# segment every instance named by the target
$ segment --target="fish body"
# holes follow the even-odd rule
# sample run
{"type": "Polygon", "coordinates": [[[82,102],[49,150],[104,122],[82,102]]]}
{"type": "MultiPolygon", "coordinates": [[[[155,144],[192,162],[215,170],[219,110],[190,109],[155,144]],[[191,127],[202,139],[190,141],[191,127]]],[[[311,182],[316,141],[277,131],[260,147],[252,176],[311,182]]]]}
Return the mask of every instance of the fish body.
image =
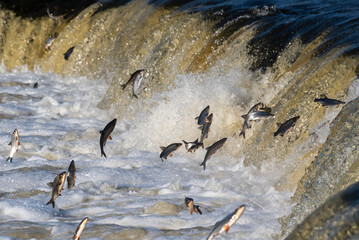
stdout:
{"type": "Polygon", "coordinates": [[[343,105],[346,103],[339,100],[327,98],[325,95],[322,95],[321,98],[317,98],[313,101],[315,102],[319,102],[323,106],[337,106],[337,107],[341,105],[343,105]]]}
{"type": "Polygon", "coordinates": [[[100,141],[101,157],[104,156],[106,159],[107,157],[105,153],[103,148],[106,144],[107,139],[108,139],[112,140],[111,136],[110,136],[115,127],[117,120],[116,118],[114,119],[106,125],[104,129],[100,131],[101,135],[100,137],[100,141]]]}
{"type": "Polygon", "coordinates": [[[79,240],[82,233],[88,221],[88,217],[85,217],[78,226],[73,237],[73,240],[79,240]]]}
{"type": "Polygon", "coordinates": [[[209,120],[206,118],[208,117],[210,109],[210,108],[209,104],[205,109],[203,109],[199,116],[195,118],[197,121],[197,123],[198,125],[202,125],[209,120]]]}
{"type": "Polygon", "coordinates": [[[64,59],[67,60],[68,60],[74,49],[74,45],[73,47],[69,48],[65,54],[64,55],[64,59]]]}
{"type": "Polygon", "coordinates": [[[274,115],[270,113],[262,111],[255,111],[257,112],[250,113],[248,117],[248,121],[255,121],[265,119],[271,117],[275,116],[274,115]]]}
{"type": "Polygon", "coordinates": [[[74,160],[72,160],[70,164],[68,169],[67,176],[68,189],[70,189],[75,185],[76,173],[76,168],[74,160]]]}
{"type": "Polygon", "coordinates": [[[192,151],[194,152],[200,147],[204,148],[203,143],[197,141],[199,140],[197,138],[196,141],[192,142],[186,142],[185,140],[181,140],[184,142],[186,150],[188,151],[186,152],[192,152],[192,151]]]}
{"type": "Polygon", "coordinates": [[[210,146],[206,148],[207,151],[205,157],[203,161],[203,162],[199,165],[204,167],[204,171],[206,167],[206,163],[217,150],[221,148],[224,144],[226,142],[227,138],[224,138],[216,142],[210,146]]]}
{"type": "Polygon", "coordinates": [[[240,132],[239,136],[243,135],[244,139],[245,137],[245,130],[251,128],[251,123],[250,121],[260,120],[274,115],[269,112],[271,112],[271,108],[266,107],[262,102],[260,102],[256,104],[248,111],[248,113],[244,115],[242,115],[242,117],[244,120],[244,121],[241,132],[240,132]]]}
{"type": "Polygon", "coordinates": [[[18,130],[16,129],[15,129],[12,135],[11,142],[9,144],[11,147],[10,155],[9,156],[6,160],[6,161],[10,161],[11,164],[14,156],[14,155],[18,150],[20,145],[19,138],[18,130]]]}
{"type": "Polygon", "coordinates": [[[132,97],[138,98],[137,94],[136,94],[143,83],[143,77],[145,69],[141,69],[139,70],[138,70],[132,74],[131,75],[130,79],[127,82],[127,83],[121,85],[121,86],[123,90],[131,83],[133,84],[132,97]]]}
{"type": "Polygon", "coordinates": [[[45,45],[45,49],[48,51],[52,50],[51,49],[51,47],[57,36],[57,33],[55,33],[54,36],[50,36],[48,40],[46,41],[45,45]]]}
{"type": "Polygon", "coordinates": [[[52,203],[53,209],[55,206],[55,201],[58,196],[61,196],[61,192],[63,188],[63,186],[65,182],[66,176],[66,172],[61,172],[63,173],[58,174],[55,178],[53,182],[48,183],[49,186],[52,187],[52,196],[49,202],[46,203],[46,205],[52,203]]]}
{"type": "Polygon", "coordinates": [[[229,214],[224,218],[216,223],[213,228],[209,235],[208,234],[207,240],[211,240],[216,236],[220,234],[225,231],[228,232],[231,226],[240,218],[243,213],[245,209],[245,205],[241,205],[243,206],[238,207],[233,213],[229,214]]]}
{"type": "Polygon", "coordinates": [[[166,147],[160,147],[162,151],[160,155],[161,160],[163,161],[163,157],[165,159],[167,159],[168,156],[172,156],[173,152],[177,150],[180,146],[181,148],[182,143],[173,143],[171,144],[166,147]]]}
{"type": "Polygon", "coordinates": [[[203,144],[204,139],[208,138],[208,133],[209,133],[213,118],[213,114],[211,113],[207,118],[207,122],[206,122],[200,127],[201,131],[200,141],[199,142],[203,144]]]}
{"type": "Polygon", "coordinates": [[[194,212],[198,213],[202,215],[202,213],[198,205],[195,205],[193,199],[191,198],[185,197],[185,200],[186,208],[187,206],[190,211],[191,216],[193,212],[194,212]]]}
{"type": "Polygon", "coordinates": [[[278,130],[274,133],[274,137],[275,136],[279,135],[283,137],[286,132],[295,125],[297,121],[300,117],[301,116],[298,116],[294,117],[281,124],[282,123],[277,123],[278,127],[279,126],[278,130]]]}

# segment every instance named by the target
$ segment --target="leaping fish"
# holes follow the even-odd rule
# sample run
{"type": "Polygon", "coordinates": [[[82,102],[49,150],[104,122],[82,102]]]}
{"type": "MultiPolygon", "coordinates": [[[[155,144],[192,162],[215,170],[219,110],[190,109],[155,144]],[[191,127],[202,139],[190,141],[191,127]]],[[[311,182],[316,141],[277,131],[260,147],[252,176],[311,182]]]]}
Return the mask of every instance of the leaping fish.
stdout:
{"type": "Polygon", "coordinates": [[[207,151],[205,157],[203,161],[203,162],[199,165],[204,167],[204,171],[206,167],[206,163],[217,150],[221,148],[224,144],[226,142],[227,138],[224,138],[216,142],[210,146],[206,148],[207,151]]]}
{"type": "Polygon", "coordinates": [[[209,120],[206,118],[208,117],[210,109],[210,106],[209,105],[203,109],[198,117],[195,118],[196,121],[197,119],[197,123],[198,125],[202,125],[209,120]]]}
{"type": "Polygon", "coordinates": [[[224,218],[216,223],[208,236],[206,240],[211,240],[218,235],[225,231],[227,233],[232,225],[240,218],[243,213],[245,209],[245,205],[241,205],[243,206],[238,207],[234,212],[228,215],[224,218]]]}
{"type": "Polygon", "coordinates": [[[6,161],[10,161],[11,164],[14,156],[14,155],[18,150],[20,145],[19,138],[18,130],[16,129],[15,129],[12,135],[11,142],[9,144],[11,147],[10,155],[9,156],[6,160],[6,161]]]}
{"type": "Polygon", "coordinates": [[[283,123],[277,123],[278,127],[279,126],[278,130],[274,133],[274,137],[275,136],[279,135],[283,137],[286,132],[291,128],[294,127],[297,121],[300,117],[301,116],[297,116],[295,117],[294,117],[290,119],[283,123]]]}
{"type": "Polygon", "coordinates": [[[213,119],[213,113],[212,113],[207,117],[207,121],[200,127],[201,131],[200,141],[199,142],[203,144],[204,138],[205,140],[208,136],[210,129],[213,119]]]}
{"type": "Polygon", "coordinates": [[[100,140],[101,158],[103,155],[106,159],[107,157],[105,153],[103,148],[106,144],[107,139],[113,140],[112,139],[112,137],[110,135],[114,129],[117,121],[116,117],[115,119],[114,119],[106,125],[104,129],[100,131],[101,135],[100,140]]]}
{"type": "Polygon", "coordinates": [[[55,32],[54,36],[50,36],[48,40],[46,41],[45,45],[45,49],[48,51],[52,50],[51,49],[51,47],[56,38],[58,34],[59,33],[55,32]]]}
{"type": "Polygon", "coordinates": [[[185,140],[181,140],[184,142],[186,150],[188,151],[186,152],[192,152],[192,151],[194,152],[200,147],[204,148],[203,143],[197,141],[199,140],[197,139],[193,142],[186,142],[185,140]]]}
{"type": "Polygon", "coordinates": [[[66,172],[61,172],[63,173],[58,174],[55,178],[53,182],[49,182],[48,184],[51,188],[52,186],[52,196],[50,200],[45,204],[47,205],[51,203],[52,203],[53,209],[55,206],[55,201],[58,196],[61,196],[61,192],[63,188],[64,182],[65,184],[66,172]]]}
{"type": "Polygon", "coordinates": [[[315,102],[319,102],[318,103],[322,104],[322,106],[333,106],[340,107],[338,106],[343,105],[346,103],[339,100],[327,98],[324,94],[319,97],[321,98],[317,98],[313,101],[315,102]]]}
{"type": "Polygon", "coordinates": [[[138,70],[132,74],[131,75],[130,79],[127,82],[127,83],[121,85],[123,91],[131,82],[133,85],[132,97],[136,97],[134,98],[138,99],[137,92],[137,91],[141,86],[143,82],[143,76],[145,69],[141,69],[139,70],[138,70]]]}
{"type": "Polygon", "coordinates": [[[187,206],[190,211],[191,216],[193,212],[194,212],[198,213],[202,215],[202,213],[198,205],[195,205],[193,199],[188,197],[185,197],[185,200],[186,208],[187,206]]]}
{"type": "Polygon", "coordinates": [[[168,156],[172,156],[174,151],[175,151],[183,144],[181,143],[173,143],[171,144],[166,147],[160,147],[162,151],[160,155],[161,160],[163,161],[163,157],[165,159],[167,159],[168,156]]]}
{"type": "Polygon", "coordinates": [[[74,160],[72,160],[70,164],[68,169],[67,176],[68,189],[70,189],[75,185],[76,173],[76,168],[74,160]]]}
{"type": "Polygon", "coordinates": [[[78,226],[75,233],[73,237],[73,240],[79,240],[82,233],[88,221],[88,217],[85,217],[78,226]]]}

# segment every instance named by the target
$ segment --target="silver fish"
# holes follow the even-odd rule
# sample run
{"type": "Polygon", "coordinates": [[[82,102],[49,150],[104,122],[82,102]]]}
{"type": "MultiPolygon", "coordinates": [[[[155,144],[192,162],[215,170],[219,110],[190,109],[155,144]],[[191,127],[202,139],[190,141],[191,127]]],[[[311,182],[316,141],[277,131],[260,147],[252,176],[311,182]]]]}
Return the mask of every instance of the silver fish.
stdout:
{"type": "Polygon", "coordinates": [[[173,143],[171,144],[166,147],[160,147],[162,151],[160,155],[161,160],[163,161],[163,157],[165,159],[167,159],[168,156],[172,156],[174,151],[175,151],[183,144],[181,143],[173,143]]]}
{"type": "Polygon", "coordinates": [[[55,178],[53,182],[49,182],[48,184],[51,188],[52,186],[52,196],[49,202],[46,203],[46,205],[52,203],[53,209],[55,206],[55,201],[58,196],[61,196],[61,192],[63,188],[63,186],[65,182],[66,176],[66,172],[61,172],[63,173],[58,174],[55,178]]]}
{"type": "Polygon", "coordinates": [[[217,150],[221,148],[224,144],[226,142],[227,138],[224,138],[216,142],[210,146],[206,148],[207,151],[205,157],[203,161],[203,162],[199,165],[204,167],[204,171],[206,167],[206,163],[217,150]]]}
{"type": "Polygon", "coordinates": [[[9,156],[6,160],[6,161],[10,161],[11,164],[14,156],[14,155],[18,150],[20,145],[19,138],[18,130],[16,129],[15,129],[12,135],[11,141],[8,145],[12,146],[11,147],[10,155],[9,156]]]}
{"type": "Polygon", "coordinates": [[[315,102],[319,102],[323,106],[334,106],[339,107],[337,106],[343,105],[346,103],[339,100],[327,98],[324,94],[319,97],[321,98],[317,98],[313,101],[315,102]]]}
{"type": "Polygon", "coordinates": [[[208,133],[209,133],[213,118],[213,114],[211,113],[207,118],[207,122],[206,122],[200,127],[201,131],[200,141],[198,142],[203,143],[204,139],[208,138],[208,133]]]}
{"type": "Polygon", "coordinates": [[[52,50],[51,49],[51,47],[57,36],[58,35],[56,31],[54,35],[55,36],[50,36],[48,40],[46,41],[45,45],[45,49],[48,51],[52,50]]]}
{"type": "Polygon", "coordinates": [[[203,109],[199,116],[195,118],[197,120],[197,124],[199,125],[203,125],[204,123],[208,121],[207,118],[209,114],[210,108],[209,104],[205,109],[203,109]]]}
{"type": "Polygon", "coordinates": [[[258,112],[254,112],[250,114],[249,113],[248,121],[256,121],[264,119],[271,117],[275,116],[274,115],[270,113],[261,111],[256,111],[258,112]]]}
{"type": "Polygon", "coordinates": [[[220,234],[225,231],[228,232],[231,226],[240,218],[243,213],[245,209],[245,205],[241,205],[243,206],[238,207],[234,212],[228,215],[224,218],[216,223],[208,236],[206,240],[211,240],[216,236],[220,234]]]}
{"type": "Polygon", "coordinates": [[[116,117],[115,119],[114,119],[106,125],[104,129],[100,131],[101,135],[100,140],[101,158],[103,155],[106,159],[107,157],[105,153],[103,148],[106,144],[107,139],[113,140],[112,139],[112,137],[110,135],[114,129],[117,121],[116,117]]]}
{"type": "Polygon", "coordinates": [[[187,206],[190,211],[191,216],[193,212],[194,212],[198,213],[202,215],[202,213],[198,205],[195,205],[193,199],[191,198],[185,197],[185,200],[186,208],[187,206]]]}
{"type": "Polygon", "coordinates": [[[203,143],[197,141],[199,140],[197,139],[193,142],[186,142],[185,140],[181,140],[184,142],[186,150],[188,151],[186,152],[192,152],[192,151],[194,152],[200,147],[204,148],[203,143]]]}
{"type": "Polygon", "coordinates": [[[290,119],[283,123],[277,123],[278,127],[279,126],[278,130],[274,133],[274,137],[275,136],[279,135],[283,137],[286,132],[291,128],[294,127],[297,121],[300,117],[301,116],[297,116],[295,117],[290,119]]]}
{"type": "Polygon", "coordinates": [[[238,136],[243,135],[244,139],[245,137],[245,130],[251,128],[251,124],[250,121],[253,121],[255,118],[256,112],[266,112],[263,114],[264,113],[259,113],[257,116],[262,114],[263,116],[266,113],[270,114],[271,110],[272,109],[267,107],[261,102],[260,102],[256,104],[248,111],[248,113],[244,115],[242,115],[242,117],[244,120],[243,127],[242,125],[242,130],[238,136]]]}
{"type": "Polygon", "coordinates": [[[88,221],[88,217],[85,217],[78,226],[72,239],[75,240],[79,240],[82,233],[88,221]]]}
{"type": "Polygon", "coordinates": [[[137,100],[138,98],[137,94],[136,94],[138,90],[141,86],[143,82],[143,77],[145,69],[141,69],[139,70],[138,70],[132,74],[131,75],[130,79],[127,82],[127,83],[121,85],[122,89],[124,90],[128,84],[129,85],[131,82],[133,85],[132,97],[135,97],[137,100]]]}
{"type": "Polygon", "coordinates": [[[72,160],[70,164],[68,169],[67,176],[68,189],[70,189],[75,185],[76,173],[76,168],[74,160],[72,160]]]}

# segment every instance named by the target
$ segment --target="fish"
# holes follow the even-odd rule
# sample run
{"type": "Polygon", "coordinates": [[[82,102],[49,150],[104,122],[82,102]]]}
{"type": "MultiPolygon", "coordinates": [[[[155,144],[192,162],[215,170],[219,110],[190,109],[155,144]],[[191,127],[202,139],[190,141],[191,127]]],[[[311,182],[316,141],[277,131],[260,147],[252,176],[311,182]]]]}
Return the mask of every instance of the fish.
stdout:
{"type": "Polygon", "coordinates": [[[162,147],[162,146],[160,147],[162,151],[160,155],[161,160],[163,161],[163,157],[165,159],[167,159],[168,156],[172,156],[174,151],[176,151],[180,146],[181,148],[182,143],[173,143],[171,144],[166,147],[162,147]]]}
{"type": "Polygon", "coordinates": [[[8,145],[12,146],[11,147],[10,155],[9,156],[6,160],[6,161],[10,161],[11,164],[14,156],[14,155],[18,150],[20,145],[19,138],[18,130],[16,129],[15,129],[12,135],[11,141],[8,145]]]}
{"type": "Polygon", "coordinates": [[[207,240],[211,240],[218,235],[225,231],[227,233],[232,225],[240,218],[243,213],[245,209],[245,205],[242,205],[236,209],[233,213],[227,215],[226,217],[219,221],[215,223],[215,224],[213,228],[210,233],[206,239],[207,240]]]}
{"type": "Polygon", "coordinates": [[[202,213],[198,205],[195,205],[193,199],[188,197],[185,197],[185,200],[186,208],[187,206],[190,211],[191,216],[193,212],[194,212],[198,213],[202,215],[202,213]]]}
{"type": "Polygon", "coordinates": [[[184,142],[186,150],[188,151],[186,152],[193,152],[191,151],[195,152],[199,147],[202,147],[202,149],[204,148],[203,143],[197,141],[199,140],[197,139],[193,142],[186,142],[185,140],[181,140],[184,142]]]}
{"type": "Polygon", "coordinates": [[[36,88],[34,89],[38,88],[39,85],[38,82],[35,82],[33,86],[33,88],[36,88]]]}
{"type": "Polygon", "coordinates": [[[338,106],[343,105],[346,103],[344,102],[339,100],[327,98],[324,94],[319,97],[321,98],[317,98],[313,101],[315,102],[319,102],[318,103],[322,104],[322,106],[333,106],[340,107],[338,106]]]}
{"type": "Polygon", "coordinates": [[[256,121],[264,119],[271,117],[275,117],[273,116],[275,115],[267,112],[261,111],[257,111],[252,113],[248,115],[248,121],[256,121]]]}
{"type": "Polygon", "coordinates": [[[207,122],[206,122],[201,126],[198,128],[201,129],[201,133],[200,140],[199,142],[203,144],[204,139],[208,138],[208,133],[209,133],[213,118],[213,114],[211,113],[207,118],[207,122]]]}
{"type": "Polygon", "coordinates": [[[79,240],[82,233],[88,221],[88,217],[85,217],[78,226],[72,239],[75,240],[79,240]]]}
{"type": "Polygon", "coordinates": [[[58,174],[55,178],[53,182],[49,182],[48,185],[48,186],[52,187],[52,196],[50,200],[45,204],[47,205],[51,203],[52,203],[53,209],[55,206],[55,201],[58,196],[61,196],[61,192],[63,188],[64,182],[65,184],[66,172],[61,172],[63,173],[58,174]]]}
{"type": "Polygon", "coordinates": [[[48,51],[52,50],[51,49],[51,47],[53,43],[58,35],[58,34],[59,33],[55,32],[54,36],[49,35],[51,36],[49,38],[46,42],[45,45],[45,49],[48,51]]]}
{"type": "Polygon", "coordinates": [[[105,153],[103,148],[106,144],[107,139],[113,140],[112,139],[112,137],[110,135],[114,129],[117,121],[116,117],[115,119],[114,119],[106,125],[104,129],[100,131],[101,135],[100,137],[100,141],[101,157],[104,156],[106,159],[107,157],[105,153]]]}
{"type": "Polygon", "coordinates": [[[64,55],[64,59],[67,60],[68,60],[73,51],[75,46],[74,46],[70,48],[69,48],[64,55]]]}
{"type": "Polygon", "coordinates": [[[132,99],[134,96],[137,100],[138,98],[138,97],[136,93],[137,91],[141,86],[143,82],[143,76],[145,69],[142,69],[138,70],[132,74],[131,75],[130,79],[127,82],[127,83],[121,85],[123,91],[131,82],[133,84],[132,99]]]}
{"type": "Polygon", "coordinates": [[[267,113],[269,118],[272,114],[270,114],[271,110],[271,108],[267,107],[261,102],[260,102],[256,104],[247,112],[249,113],[246,114],[241,116],[244,120],[244,121],[241,132],[240,132],[239,136],[243,135],[244,139],[245,137],[245,130],[251,128],[251,125],[250,121],[257,120],[261,120],[255,118],[261,115],[264,119],[267,113]],[[258,113],[256,115],[256,112],[260,112],[258,113]]]}
{"type": "Polygon", "coordinates": [[[72,160],[70,164],[68,169],[67,176],[68,189],[70,189],[75,185],[76,173],[76,168],[74,160],[72,160]]]}
{"type": "Polygon", "coordinates": [[[224,138],[216,142],[210,146],[206,148],[207,151],[205,157],[203,161],[203,162],[199,165],[204,167],[204,171],[206,167],[206,163],[217,150],[221,148],[224,144],[226,142],[227,138],[224,138]]]}
{"type": "Polygon", "coordinates": [[[291,128],[294,127],[297,121],[300,117],[301,116],[297,116],[295,117],[294,117],[290,119],[283,123],[277,123],[278,127],[279,127],[277,131],[274,133],[274,137],[275,136],[279,135],[283,137],[286,132],[291,128]]]}
{"type": "Polygon", "coordinates": [[[210,109],[210,106],[209,105],[203,109],[199,116],[194,119],[197,120],[197,124],[200,125],[202,125],[209,120],[206,118],[208,117],[210,109]]]}

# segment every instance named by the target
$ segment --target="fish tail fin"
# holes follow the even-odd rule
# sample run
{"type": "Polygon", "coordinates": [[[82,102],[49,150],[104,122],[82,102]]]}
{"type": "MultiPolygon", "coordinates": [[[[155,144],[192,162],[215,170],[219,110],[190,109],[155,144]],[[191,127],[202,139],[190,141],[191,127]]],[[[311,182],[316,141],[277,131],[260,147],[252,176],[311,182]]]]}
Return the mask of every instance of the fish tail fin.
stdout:
{"type": "Polygon", "coordinates": [[[239,135],[240,137],[242,134],[245,140],[245,128],[244,126],[239,135]]]}
{"type": "Polygon", "coordinates": [[[204,171],[206,168],[206,161],[205,160],[199,165],[202,166],[204,167],[204,171]]]}
{"type": "Polygon", "coordinates": [[[104,151],[101,149],[101,158],[103,155],[106,159],[107,157],[104,151]]]}
{"type": "Polygon", "coordinates": [[[46,205],[50,204],[51,202],[54,209],[55,205],[55,201],[51,198],[49,202],[46,203],[46,205]]]}
{"type": "Polygon", "coordinates": [[[13,157],[12,159],[12,157],[8,157],[6,160],[6,161],[10,161],[11,164],[12,162],[13,157]]]}
{"type": "Polygon", "coordinates": [[[133,94],[132,99],[134,96],[137,100],[138,98],[139,97],[135,94],[133,94]]]}
{"type": "Polygon", "coordinates": [[[272,135],[277,136],[279,134],[276,132],[272,135]]]}

